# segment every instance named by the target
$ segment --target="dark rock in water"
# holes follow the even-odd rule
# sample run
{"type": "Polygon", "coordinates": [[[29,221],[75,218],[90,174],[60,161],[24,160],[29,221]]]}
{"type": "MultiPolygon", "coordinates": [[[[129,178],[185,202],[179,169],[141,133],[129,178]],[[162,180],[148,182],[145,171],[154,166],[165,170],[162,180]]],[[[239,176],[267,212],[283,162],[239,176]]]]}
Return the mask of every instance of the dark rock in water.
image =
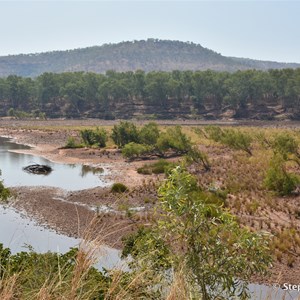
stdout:
{"type": "Polygon", "coordinates": [[[34,165],[30,165],[23,168],[24,171],[35,174],[45,174],[43,175],[49,174],[52,170],[53,169],[49,166],[45,165],[33,164],[34,165]]]}

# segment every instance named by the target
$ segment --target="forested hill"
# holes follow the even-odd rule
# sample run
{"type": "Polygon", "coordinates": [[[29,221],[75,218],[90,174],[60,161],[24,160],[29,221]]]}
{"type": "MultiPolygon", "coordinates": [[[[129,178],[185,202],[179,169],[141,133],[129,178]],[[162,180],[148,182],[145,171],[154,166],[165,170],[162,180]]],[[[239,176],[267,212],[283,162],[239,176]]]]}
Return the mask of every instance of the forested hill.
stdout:
{"type": "Polygon", "coordinates": [[[100,73],[104,73],[108,70],[123,71],[128,71],[143,70],[147,72],[152,71],[195,70],[205,70],[209,69],[217,71],[227,71],[232,72],[238,70],[256,69],[261,70],[291,68],[299,68],[300,64],[292,63],[281,63],[229,57],[226,57],[213,51],[196,44],[177,41],[149,39],[145,41],[124,42],[116,44],[108,44],[86,48],[63,51],[56,51],[37,54],[23,54],[0,57],[0,77],[15,75],[30,77],[35,77],[45,72],[50,72],[59,73],[71,71],[80,71],[100,73]]]}

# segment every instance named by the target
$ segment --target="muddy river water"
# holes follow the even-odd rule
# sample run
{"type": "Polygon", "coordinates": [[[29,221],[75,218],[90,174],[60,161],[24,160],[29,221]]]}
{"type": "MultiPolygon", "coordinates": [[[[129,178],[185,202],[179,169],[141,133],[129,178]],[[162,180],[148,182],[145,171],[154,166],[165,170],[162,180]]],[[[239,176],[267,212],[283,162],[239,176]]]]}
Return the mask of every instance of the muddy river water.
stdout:
{"type": "Polygon", "coordinates": [[[48,186],[62,188],[68,191],[73,191],[96,187],[97,186],[105,186],[111,184],[104,179],[108,173],[107,169],[98,168],[98,169],[89,167],[89,166],[77,164],[63,164],[55,163],[41,157],[25,154],[15,153],[14,150],[18,150],[29,149],[29,147],[11,142],[8,138],[0,137],[0,168],[2,172],[1,178],[6,186],[48,186]],[[42,164],[51,166],[53,170],[49,175],[41,175],[31,174],[23,170],[22,168],[32,164],[42,164]]]}
{"type": "MultiPolygon", "coordinates": [[[[105,180],[106,170],[94,169],[88,166],[80,165],[71,165],[54,163],[43,158],[26,154],[15,153],[11,151],[17,150],[28,149],[30,147],[14,143],[9,138],[0,137],[0,160],[1,178],[6,186],[10,187],[17,186],[48,186],[62,188],[68,191],[80,190],[100,186],[105,186],[110,183],[105,180]],[[54,170],[48,175],[38,175],[25,172],[22,168],[31,164],[45,164],[50,166],[54,170]]],[[[5,247],[9,247],[13,253],[27,250],[29,245],[36,251],[40,253],[44,253],[48,251],[56,251],[61,253],[65,253],[72,247],[79,246],[80,240],[60,234],[45,227],[40,226],[25,215],[6,205],[0,205],[0,241],[5,247]]],[[[98,266],[110,269],[120,262],[120,251],[106,246],[102,246],[98,266]]]]}

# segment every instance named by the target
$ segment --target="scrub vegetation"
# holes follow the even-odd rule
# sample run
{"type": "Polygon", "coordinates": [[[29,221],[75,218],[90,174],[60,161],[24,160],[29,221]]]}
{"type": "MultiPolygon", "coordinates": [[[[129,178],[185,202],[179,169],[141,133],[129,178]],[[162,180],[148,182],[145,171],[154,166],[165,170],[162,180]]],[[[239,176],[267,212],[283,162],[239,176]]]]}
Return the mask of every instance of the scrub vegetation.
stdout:
{"type": "MultiPolygon", "coordinates": [[[[119,208],[114,212],[98,212],[96,217],[101,226],[111,217],[115,222],[126,219],[135,226],[133,231],[123,236],[123,258],[129,257],[130,272],[118,270],[97,271],[90,267],[75,291],[72,282],[77,278],[75,264],[69,268],[64,283],[36,280],[32,295],[38,299],[38,294],[43,292],[50,299],[55,299],[55,295],[73,292],[78,299],[220,299],[232,299],[237,293],[240,299],[248,299],[247,283],[258,280],[270,283],[277,282],[279,272],[283,269],[290,282],[296,282],[300,263],[299,207],[300,185],[299,153],[300,131],[296,128],[205,126],[165,126],[153,122],[141,124],[124,121],[109,127],[77,129],[71,132],[74,139],[83,143],[82,132],[88,133],[92,132],[105,133],[106,141],[105,150],[98,142],[84,143],[91,149],[77,149],[70,151],[97,150],[107,152],[107,157],[137,166],[136,170],[145,180],[141,186],[129,187],[116,182],[106,196],[119,198],[119,208]],[[130,201],[138,197],[144,200],[142,210],[131,209],[130,201]],[[85,286],[89,286],[96,296],[85,296],[85,286]]],[[[21,270],[16,273],[3,272],[2,291],[18,291],[26,299],[27,282],[17,280],[23,276],[21,270]],[[10,284],[15,284],[15,289],[9,289],[10,284]]],[[[30,266],[33,275],[35,266],[30,266]]]]}

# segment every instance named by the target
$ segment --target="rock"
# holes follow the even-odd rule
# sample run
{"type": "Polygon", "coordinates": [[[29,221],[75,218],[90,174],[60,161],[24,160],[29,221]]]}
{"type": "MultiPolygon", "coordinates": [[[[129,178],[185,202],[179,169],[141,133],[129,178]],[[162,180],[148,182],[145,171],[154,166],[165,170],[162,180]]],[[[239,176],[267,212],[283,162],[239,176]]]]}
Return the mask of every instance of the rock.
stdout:
{"type": "Polygon", "coordinates": [[[29,173],[37,174],[41,174],[45,175],[49,174],[52,170],[53,169],[49,166],[45,165],[33,164],[34,165],[30,165],[23,168],[23,170],[29,173]]]}

